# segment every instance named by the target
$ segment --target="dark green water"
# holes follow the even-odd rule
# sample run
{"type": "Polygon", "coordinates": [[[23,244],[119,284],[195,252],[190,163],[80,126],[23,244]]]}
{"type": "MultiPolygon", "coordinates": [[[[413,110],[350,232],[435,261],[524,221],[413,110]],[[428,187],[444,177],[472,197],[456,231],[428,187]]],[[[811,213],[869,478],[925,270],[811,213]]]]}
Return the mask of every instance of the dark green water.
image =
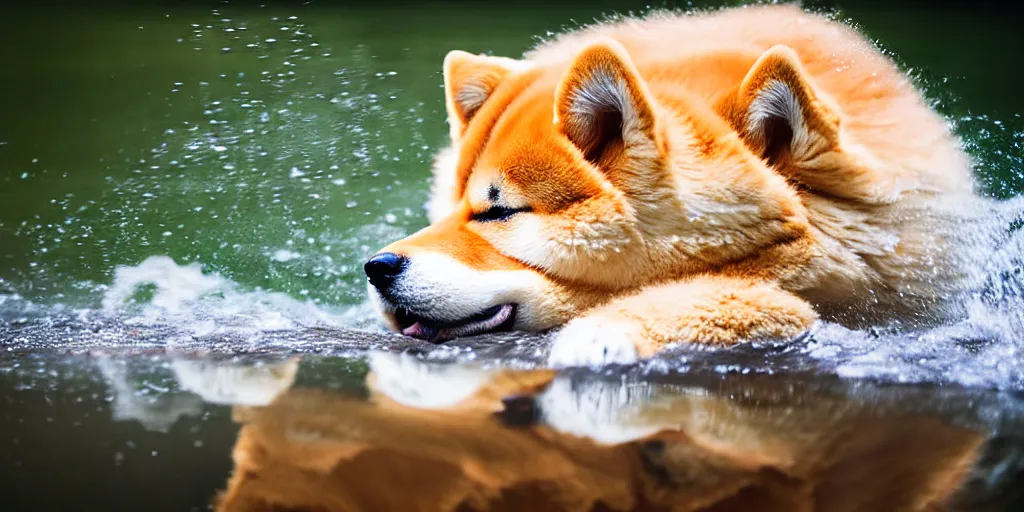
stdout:
{"type": "MultiPolygon", "coordinates": [[[[425,225],[424,205],[431,155],[446,139],[439,65],[450,49],[517,56],[545,36],[614,12],[645,12],[645,2],[487,3],[199,2],[41,3],[0,7],[0,44],[4,51],[0,92],[0,490],[6,510],[203,510],[226,484],[241,424],[233,408],[266,406],[280,392],[279,403],[305,403],[355,432],[396,432],[374,442],[398,447],[407,433],[450,448],[443,431],[388,430],[389,416],[361,423],[352,416],[367,407],[368,353],[407,350],[439,361],[531,368],[544,359],[544,337],[512,335],[436,348],[375,332],[365,302],[362,261],[376,249],[425,225]],[[299,358],[296,378],[248,379],[290,356],[299,358]],[[310,389],[329,391],[310,403],[302,396],[310,389]]],[[[758,455],[752,446],[784,446],[799,467],[844,439],[829,433],[870,431],[860,442],[876,451],[833,461],[857,476],[836,499],[881,511],[900,493],[875,485],[893,480],[908,494],[921,489],[907,475],[947,467],[930,456],[956,445],[969,454],[969,473],[958,480],[953,510],[1021,510],[1024,454],[1024,364],[1018,303],[973,313],[971,321],[922,333],[854,332],[828,325],[807,343],[703,353],[685,350],[622,372],[572,374],[575,385],[534,394],[526,419],[511,420],[528,393],[510,393],[493,436],[530,429],[567,435],[619,436],[598,454],[637,448],[648,463],[649,448],[638,433],[724,435],[719,444],[741,457],[758,455]],[[639,411],[664,411],[664,402],[690,404],[663,417],[619,424],[639,411]],[[779,440],[764,424],[793,436],[779,440]]],[[[986,192],[1004,198],[1024,191],[1024,99],[1016,49],[1024,48],[1018,13],[996,3],[919,4],[816,2],[855,22],[910,71],[966,141],[986,192]]],[[[488,463],[486,442],[452,447],[479,466],[488,463]]],[[[445,393],[470,392],[478,382],[459,373],[446,381],[445,393]]],[[[266,409],[283,422],[306,422],[308,411],[266,409]]],[[[630,478],[665,477],[648,464],[630,478]]],[[[359,486],[389,482],[366,473],[359,486]]],[[[798,480],[798,469],[767,465],[798,480]]],[[[411,486],[395,496],[418,500],[411,486]]],[[[432,428],[451,420],[442,410],[432,428]]]]}

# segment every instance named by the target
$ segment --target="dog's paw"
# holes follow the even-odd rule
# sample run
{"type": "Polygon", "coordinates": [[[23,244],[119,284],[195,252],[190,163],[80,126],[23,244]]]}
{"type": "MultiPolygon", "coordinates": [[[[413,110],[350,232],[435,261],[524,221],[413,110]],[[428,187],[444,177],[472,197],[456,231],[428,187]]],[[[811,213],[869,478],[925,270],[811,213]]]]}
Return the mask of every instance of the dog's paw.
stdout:
{"type": "Polygon", "coordinates": [[[611,364],[628,364],[636,362],[639,358],[633,331],[627,323],[595,317],[584,317],[569,322],[561,331],[557,333],[549,351],[548,364],[553,367],[600,366],[611,364]]]}

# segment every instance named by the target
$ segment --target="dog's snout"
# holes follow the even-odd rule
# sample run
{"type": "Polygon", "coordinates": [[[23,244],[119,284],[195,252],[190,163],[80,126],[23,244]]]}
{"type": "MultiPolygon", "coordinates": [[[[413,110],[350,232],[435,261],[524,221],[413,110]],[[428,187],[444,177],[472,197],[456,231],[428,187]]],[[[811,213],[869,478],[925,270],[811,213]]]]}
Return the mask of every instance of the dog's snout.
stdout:
{"type": "Polygon", "coordinates": [[[389,286],[408,264],[408,260],[404,257],[390,252],[386,252],[373,255],[364,265],[364,271],[373,286],[382,291],[389,286]]]}

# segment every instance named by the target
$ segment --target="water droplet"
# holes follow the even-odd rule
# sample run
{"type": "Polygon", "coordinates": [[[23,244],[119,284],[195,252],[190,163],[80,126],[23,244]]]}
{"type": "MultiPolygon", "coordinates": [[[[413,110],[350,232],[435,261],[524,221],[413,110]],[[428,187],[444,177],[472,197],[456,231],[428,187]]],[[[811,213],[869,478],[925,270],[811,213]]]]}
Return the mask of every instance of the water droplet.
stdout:
{"type": "Polygon", "coordinates": [[[287,262],[293,259],[300,257],[300,254],[288,250],[282,249],[276,251],[273,255],[273,259],[278,262],[287,262]]]}

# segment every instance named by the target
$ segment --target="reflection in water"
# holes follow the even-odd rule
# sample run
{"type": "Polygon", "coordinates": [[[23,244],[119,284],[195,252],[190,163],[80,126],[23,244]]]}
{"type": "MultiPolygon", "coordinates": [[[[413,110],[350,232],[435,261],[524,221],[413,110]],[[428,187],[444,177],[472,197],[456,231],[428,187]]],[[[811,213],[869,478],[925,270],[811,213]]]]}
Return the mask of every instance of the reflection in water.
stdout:
{"type": "Polygon", "coordinates": [[[166,432],[181,418],[187,416],[198,416],[202,409],[203,401],[200,396],[189,393],[158,393],[155,397],[139,393],[134,387],[126,362],[101,355],[97,359],[97,366],[107,384],[113,392],[112,417],[113,421],[138,421],[147,431],[166,432]]]}
{"type": "Polygon", "coordinates": [[[262,364],[222,362],[195,358],[175,357],[169,363],[175,380],[182,391],[173,391],[146,383],[147,388],[160,392],[153,395],[139,393],[129,372],[128,360],[116,360],[105,354],[99,354],[96,358],[97,367],[113,393],[112,420],[117,421],[138,421],[147,431],[166,432],[182,417],[200,415],[204,403],[228,405],[265,406],[293,384],[299,365],[299,358],[290,358],[282,363],[262,364]]]}
{"type": "Polygon", "coordinates": [[[530,370],[487,363],[430,361],[430,355],[372,351],[356,357],[266,354],[224,355],[143,347],[58,357],[52,353],[0,354],[0,487],[9,510],[70,510],[83,504],[105,510],[381,510],[1024,510],[1024,403],[1018,394],[949,386],[892,385],[788,374],[648,373],[626,368],[608,372],[530,370]]]}
{"type": "Polygon", "coordinates": [[[174,359],[171,366],[178,381],[184,389],[194,392],[210,403],[233,405],[266,406],[279,394],[291,386],[294,381],[299,365],[299,358],[293,358],[281,363],[261,366],[226,364],[203,360],[174,359]]]}
{"type": "Polygon", "coordinates": [[[233,403],[232,418],[242,426],[233,449],[234,470],[216,501],[216,510],[913,510],[979,509],[992,495],[1011,464],[1005,457],[984,472],[978,464],[993,456],[981,424],[911,410],[909,404],[878,405],[829,390],[762,377],[697,384],[533,370],[486,369],[477,365],[425,364],[409,355],[371,354],[365,382],[368,396],[294,385],[297,363],[293,360],[255,367],[174,361],[180,385],[218,403],[233,403]]]}

